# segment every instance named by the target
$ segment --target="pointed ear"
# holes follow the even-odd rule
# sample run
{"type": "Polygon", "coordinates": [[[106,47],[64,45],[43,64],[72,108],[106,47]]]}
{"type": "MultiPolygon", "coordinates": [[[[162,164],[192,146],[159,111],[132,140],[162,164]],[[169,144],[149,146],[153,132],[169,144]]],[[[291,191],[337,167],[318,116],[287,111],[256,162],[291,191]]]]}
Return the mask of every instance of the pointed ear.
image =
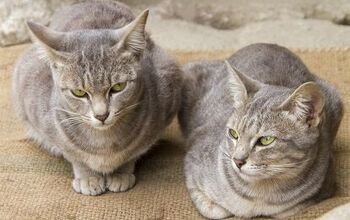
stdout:
{"type": "Polygon", "coordinates": [[[321,120],[321,115],[323,111],[325,100],[324,96],[320,88],[316,83],[312,82],[307,82],[298,87],[277,109],[285,111],[295,115],[298,119],[304,121],[311,127],[317,127],[321,120]]]}
{"type": "Polygon", "coordinates": [[[43,50],[42,58],[48,58],[48,60],[54,63],[61,63],[66,62],[69,58],[70,60],[70,53],[59,51],[58,49],[62,41],[65,36],[65,33],[55,31],[50,29],[46,27],[33,22],[28,21],[27,24],[28,28],[30,32],[31,38],[33,42],[38,43],[43,50]]]}
{"type": "Polygon", "coordinates": [[[113,47],[118,51],[122,50],[130,52],[136,56],[140,56],[143,52],[146,46],[145,26],[146,24],[149,11],[148,8],[144,11],[129,24],[118,30],[117,31],[118,36],[121,33],[122,36],[120,41],[113,47]]]}
{"type": "Polygon", "coordinates": [[[229,82],[230,86],[230,93],[232,94],[237,105],[239,105],[235,107],[240,107],[241,105],[245,103],[248,98],[249,95],[255,93],[261,88],[263,84],[247,76],[239,71],[234,67],[226,60],[225,61],[226,67],[227,69],[230,74],[229,82]]]}

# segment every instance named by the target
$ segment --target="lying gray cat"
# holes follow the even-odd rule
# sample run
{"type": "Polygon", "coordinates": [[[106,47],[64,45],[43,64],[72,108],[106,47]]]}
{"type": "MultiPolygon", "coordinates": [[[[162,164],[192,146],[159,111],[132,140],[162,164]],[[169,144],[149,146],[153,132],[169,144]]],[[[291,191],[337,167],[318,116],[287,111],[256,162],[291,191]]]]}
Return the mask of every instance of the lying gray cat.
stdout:
{"type": "Polygon", "coordinates": [[[339,94],[332,86],[310,73],[302,61],[285,48],[268,44],[255,44],[244,48],[233,55],[225,65],[224,61],[205,61],[188,64],[184,71],[186,72],[183,93],[183,106],[179,114],[180,123],[190,149],[185,159],[186,184],[193,202],[201,214],[208,218],[219,219],[233,215],[243,217],[267,216],[282,217],[292,215],[303,208],[332,195],[334,188],[334,177],[332,169],[332,159],[331,148],[342,117],[343,107],[339,94]]]}
{"type": "Polygon", "coordinates": [[[74,173],[73,187],[76,192],[88,195],[97,195],[109,190],[114,192],[125,191],[135,184],[134,162],[151,147],[159,138],[162,132],[175,116],[179,108],[181,94],[182,76],[179,67],[158,47],[154,44],[145,31],[145,26],[148,14],[148,9],[135,19],[129,8],[120,3],[104,3],[92,2],[77,4],[66,8],[56,14],[49,28],[31,22],[27,23],[36,43],[21,57],[16,66],[13,79],[13,99],[16,110],[28,129],[30,136],[47,150],[56,155],[61,155],[72,164],[74,173]]]}

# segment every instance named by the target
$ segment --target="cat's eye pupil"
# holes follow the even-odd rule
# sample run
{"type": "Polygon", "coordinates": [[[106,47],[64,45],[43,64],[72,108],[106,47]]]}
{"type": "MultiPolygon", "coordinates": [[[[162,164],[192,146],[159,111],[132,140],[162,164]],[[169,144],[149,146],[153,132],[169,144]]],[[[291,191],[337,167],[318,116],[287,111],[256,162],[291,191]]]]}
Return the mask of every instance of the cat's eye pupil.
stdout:
{"type": "Polygon", "coordinates": [[[127,83],[125,82],[121,83],[117,83],[112,86],[111,91],[112,92],[117,93],[115,92],[120,92],[125,89],[127,83]]]}
{"type": "Polygon", "coordinates": [[[260,137],[258,141],[258,144],[265,146],[269,145],[274,142],[276,138],[271,136],[262,136],[264,137],[260,137]]]}
{"type": "Polygon", "coordinates": [[[87,94],[84,90],[78,89],[73,89],[75,90],[71,90],[72,94],[77,97],[86,97],[86,93],[87,94]]]}
{"type": "Polygon", "coordinates": [[[237,139],[238,139],[238,135],[237,131],[233,129],[229,129],[229,134],[232,138],[237,139]]]}

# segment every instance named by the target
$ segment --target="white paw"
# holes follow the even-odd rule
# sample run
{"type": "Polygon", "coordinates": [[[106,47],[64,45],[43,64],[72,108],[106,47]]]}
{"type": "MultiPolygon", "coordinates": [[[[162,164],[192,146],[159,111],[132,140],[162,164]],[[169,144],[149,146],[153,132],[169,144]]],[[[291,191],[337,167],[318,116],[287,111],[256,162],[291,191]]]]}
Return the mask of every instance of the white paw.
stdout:
{"type": "Polygon", "coordinates": [[[78,193],[81,193],[85,195],[93,195],[91,196],[99,195],[105,192],[106,191],[105,182],[103,177],[93,176],[89,177],[83,178],[78,178],[74,179],[72,185],[73,185],[73,189],[78,193]]]}
{"type": "Polygon", "coordinates": [[[109,176],[105,179],[107,179],[106,183],[107,187],[110,191],[117,192],[122,192],[126,191],[131,188],[135,185],[135,175],[133,174],[114,174],[111,176],[109,176]]]}
{"type": "Polygon", "coordinates": [[[203,193],[199,190],[195,189],[191,191],[191,197],[193,202],[200,213],[204,216],[210,219],[221,219],[226,218],[233,215],[229,212],[229,211],[215,203],[215,202],[211,200],[203,193]]]}

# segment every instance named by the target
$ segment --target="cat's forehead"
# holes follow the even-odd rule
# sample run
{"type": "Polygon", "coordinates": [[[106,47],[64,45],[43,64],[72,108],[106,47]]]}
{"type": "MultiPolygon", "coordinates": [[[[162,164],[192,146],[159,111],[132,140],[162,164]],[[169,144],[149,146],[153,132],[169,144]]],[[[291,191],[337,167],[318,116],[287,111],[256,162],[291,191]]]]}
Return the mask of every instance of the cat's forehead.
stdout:
{"type": "Polygon", "coordinates": [[[241,135],[248,137],[254,137],[258,135],[274,135],[278,136],[280,135],[284,135],[287,130],[291,131],[295,129],[294,123],[291,123],[289,119],[285,117],[279,112],[273,110],[269,108],[264,108],[257,110],[253,111],[249,111],[242,115],[233,115],[232,118],[230,126],[237,130],[241,135]]]}
{"type": "Polygon", "coordinates": [[[119,82],[123,82],[136,79],[136,72],[133,67],[135,64],[134,58],[129,56],[120,56],[110,52],[108,48],[98,47],[93,50],[84,50],[76,52],[74,59],[61,69],[64,77],[64,84],[70,87],[80,87],[90,91],[91,92],[104,91],[109,88],[113,84],[119,82]]]}
{"type": "Polygon", "coordinates": [[[288,89],[283,90],[279,89],[267,88],[268,89],[261,90],[252,96],[244,107],[238,111],[236,111],[231,119],[230,124],[238,129],[244,131],[250,130],[254,132],[257,132],[261,130],[276,129],[278,130],[285,125],[282,124],[288,124],[287,119],[283,118],[281,112],[275,110],[276,106],[282,103],[284,99],[288,97],[288,89]]]}
{"type": "Polygon", "coordinates": [[[100,47],[104,47],[108,48],[111,47],[116,44],[119,40],[116,36],[117,35],[113,35],[112,30],[77,30],[79,31],[70,32],[70,33],[66,35],[63,46],[62,50],[66,51],[73,52],[84,50],[92,50],[97,49],[100,47]]]}
{"type": "Polygon", "coordinates": [[[123,73],[125,69],[127,69],[136,62],[135,58],[127,54],[120,53],[116,52],[108,46],[104,45],[90,45],[74,52],[74,59],[68,64],[70,68],[75,69],[82,74],[90,72],[98,74],[114,74],[123,73]]]}

